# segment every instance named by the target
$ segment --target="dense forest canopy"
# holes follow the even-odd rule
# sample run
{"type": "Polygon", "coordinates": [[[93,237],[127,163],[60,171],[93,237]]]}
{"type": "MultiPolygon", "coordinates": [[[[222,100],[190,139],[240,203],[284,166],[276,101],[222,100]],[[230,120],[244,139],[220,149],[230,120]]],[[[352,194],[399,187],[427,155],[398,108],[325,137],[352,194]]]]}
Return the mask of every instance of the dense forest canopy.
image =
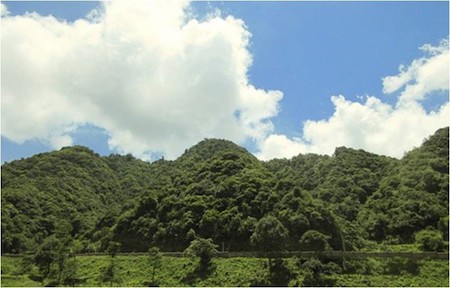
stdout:
{"type": "Polygon", "coordinates": [[[299,155],[290,159],[279,159],[263,162],[230,141],[209,139],[200,142],[174,161],[161,160],[151,163],[139,160],[130,155],[113,155],[102,157],[87,148],[79,146],[63,148],[59,151],[44,153],[2,165],[2,253],[21,253],[35,250],[51,237],[57,237],[63,230],[72,238],[78,252],[105,251],[111,241],[120,243],[121,251],[146,251],[154,245],[165,251],[184,251],[195,237],[211,238],[219,250],[244,251],[263,249],[267,243],[277,243],[278,250],[362,250],[372,241],[390,243],[413,243],[418,233],[437,233],[448,241],[449,141],[449,128],[443,128],[425,140],[421,147],[413,149],[400,160],[344,147],[337,148],[332,156],[322,156],[313,154],[299,155]]]}

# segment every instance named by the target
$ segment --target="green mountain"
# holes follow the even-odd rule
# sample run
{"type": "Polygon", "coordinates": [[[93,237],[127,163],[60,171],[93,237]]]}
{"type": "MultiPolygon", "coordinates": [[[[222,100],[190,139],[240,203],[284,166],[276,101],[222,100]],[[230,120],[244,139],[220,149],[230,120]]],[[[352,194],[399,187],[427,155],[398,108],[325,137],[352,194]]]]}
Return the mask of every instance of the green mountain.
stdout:
{"type": "Polygon", "coordinates": [[[266,162],[259,161],[245,149],[227,140],[207,139],[186,150],[184,154],[174,161],[161,160],[150,163],[139,160],[130,155],[113,155],[102,157],[85,147],[76,146],[34,156],[2,165],[2,253],[20,253],[36,249],[48,237],[67,226],[79,252],[104,251],[110,241],[121,242],[121,251],[146,251],[151,244],[167,251],[183,251],[194,237],[212,238],[221,249],[232,251],[254,250],[250,238],[259,219],[271,214],[290,232],[284,248],[291,250],[304,249],[308,237],[318,237],[327,242],[325,246],[337,250],[355,250],[364,248],[369,241],[396,243],[412,243],[415,233],[426,228],[438,230],[448,239],[448,206],[449,128],[439,130],[419,147],[409,152],[400,160],[343,147],[337,148],[333,156],[321,156],[313,154],[299,155],[290,159],[277,159],[266,162]]]}

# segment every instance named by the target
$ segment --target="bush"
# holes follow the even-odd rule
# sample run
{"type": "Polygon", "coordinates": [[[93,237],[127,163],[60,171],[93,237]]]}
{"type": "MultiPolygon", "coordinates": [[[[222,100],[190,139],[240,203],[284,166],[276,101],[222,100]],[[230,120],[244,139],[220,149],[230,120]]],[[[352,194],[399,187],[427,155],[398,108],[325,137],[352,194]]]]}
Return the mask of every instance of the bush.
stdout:
{"type": "Polygon", "coordinates": [[[443,233],[444,240],[447,241],[449,240],[449,215],[440,218],[438,225],[439,230],[443,233]]]}
{"type": "Polygon", "coordinates": [[[146,285],[147,284],[150,284],[150,286],[156,286],[157,282],[155,280],[155,274],[156,270],[161,268],[162,264],[162,254],[160,253],[160,249],[157,247],[150,247],[148,251],[148,263],[150,270],[151,277],[151,281],[147,281],[146,285]]]}
{"type": "Polygon", "coordinates": [[[206,275],[214,270],[214,266],[211,261],[213,257],[217,254],[217,245],[212,242],[214,241],[210,238],[206,239],[202,238],[197,238],[191,242],[190,246],[184,251],[185,255],[192,257],[199,257],[200,259],[199,265],[196,270],[200,275],[206,275]]]}
{"type": "Polygon", "coordinates": [[[335,282],[335,279],[329,276],[333,269],[338,269],[334,263],[330,265],[322,263],[319,259],[315,258],[311,258],[302,263],[302,268],[306,273],[306,274],[300,286],[307,286],[312,287],[316,286],[323,287],[327,287],[334,286],[335,282]]]}
{"type": "Polygon", "coordinates": [[[301,250],[308,251],[326,251],[331,250],[331,248],[328,242],[330,238],[329,236],[325,235],[318,231],[314,230],[307,230],[302,236],[299,242],[300,242],[301,246],[301,250]]]}
{"type": "Polygon", "coordinates": [[[118,284],[122,283],[122,279],[118,276],[118,270],[117,268],[114,260],[112,260],[106,268],[105,266],[102,270],[101,268],[101,273],[99,279],[101,283],[109,283],[109,286],[113,286],[114,283],[118,284]]]}
{"type": "Polygon", "coordinates": [[[384,274],[396,275],[400,275],[410,273],[408,274],[416,275],[419,271],[419,264],[416,260],[412,259],[403,258],[399,257],[394,257],[396,258],[386,259],[383,261],[384,267],[384,274]]]}
{"type": "Polygon", "coordinates": [[[418,245],[420,250],[427,251],[443,251],[445,247],[446,246],[441,233],[438,231],[430,229],[426,229],[419,232],[415,235],[415,241],[418,245]]]}
{"type": "Polygon", "coordinates": [[[284,286],[284,287],[288,286],[289,281],[293,278],[293,274],[287,266],[283,259],[278,258],[273,261],[273,264],[270,271],[270,286],[277,286],[279,287],[284,286]]]}

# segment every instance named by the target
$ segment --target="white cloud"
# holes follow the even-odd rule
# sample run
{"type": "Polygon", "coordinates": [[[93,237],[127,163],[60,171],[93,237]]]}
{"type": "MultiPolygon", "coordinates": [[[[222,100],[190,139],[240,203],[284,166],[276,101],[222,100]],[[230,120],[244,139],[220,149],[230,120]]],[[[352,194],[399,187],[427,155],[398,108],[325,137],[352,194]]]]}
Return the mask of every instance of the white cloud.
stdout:
{"type": "Polygon", "coordinates": [[[424,57],[415,60],[407,67],[401,67],[398,75],[383,78],[384,92],[389,94],[402,88],[395,107],[385,103],[375,97],[367,97],[364,103],[354,102],[347,100],[342,96],[332,96],[331,100],[335,107],[335,112],[330,118],[318,121],[309,120],[304,123],[302,137],[291,139],[283,135],[272,134],[259,143],[260,152],[256,155],[261,159],[266,160],[274,158],[290,157],[303,153],[333,154],[335,147],[343,146],[361,149],[376,153],[401,158],[405,152],[421,145],[424,138],[434,133],[437,129],[449,125],[450,106],[448,102],[445,103],[435,111],[427,112],[419,102],[427,97],[433,97],[433,91],[449,91],[449,60],[448,39],[441,42],[439,46],[424,45],[420,48],[429,54],[424,57]]]}
{"type": "Polygon", "coordinates": [[[105,129],[110,137],[109,144],[111,148],[145,158],[157,151],[170,158],[176,157],[187,147],[206,137],[226,138],[241,143],[247,139],[263,139],[274,130],[270,118],[277,115],[282,92],[257,89],[248,82],[247,72],[253,60],[248,48],[251,35],[242,20],[215,14],[202,21],[190,18],[189,1],[165,1],[103,2],[103,6],[88,14],[86,18],[70,23],[32,13],[20,16],[8,16],[6,7],[2,3],[2,25],[1,30],[2,44],[2,135],[13,141],[20,143],[30,139],[38,139],[55,147],[71,144],[70,132],[79,124],[89,123],[105,129]]]}
{"type": "Polygon", "coordinates": [[[307,153],[312,152],[308,146],[305,142],[298,138],[290,139],[287,136],[278,134],[270,134],[267,138],[260,142],[259,146],[260,152],[255,155],[262,160],[269,160],[275,158],[290,158],[299,154],[300,153],[307,153]]]}
{"type": "Polygon", "coordinates": [[[0,11],[1,17],[9,15],[9,12],[6,6],[2,3],[0,3],[0,11]]]}
{"type": "Polygon", "coordinates": [[[413,101],[422,100],[432,92],[442,90],[440,91],[448,90],[449,84],[449,79],[448,75],[449,67],[449,41],[447,39],[441,41],[440,45],[436,47],[432,46],[429,44],[423,45],[420,49],[429,54],[428,57],[424,57],[413,61],[409,67],[400,66],[400,73],[394,76],[390,76],[383,78],[383,93],[391,93],[397,91],[403,87],[405,87],[399,98],[397,105],[406,105],[413,101]]]}

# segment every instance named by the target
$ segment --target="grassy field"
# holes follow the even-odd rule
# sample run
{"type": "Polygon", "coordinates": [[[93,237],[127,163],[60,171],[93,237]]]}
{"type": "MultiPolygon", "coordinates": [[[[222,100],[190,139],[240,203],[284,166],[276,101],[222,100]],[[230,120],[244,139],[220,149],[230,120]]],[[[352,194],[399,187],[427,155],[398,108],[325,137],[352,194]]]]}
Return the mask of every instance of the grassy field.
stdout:
{"type": "MultiPolygon", "coordinates": [[[[285,259],[285,274],[289,276],[284,283],[275,283],[271,282],[267,266],[267,260],[255,258],[217,258],[213,260],[215,268],[209,275],[198,276],[193,273],[196,263],[188,258],[162,257],[162,267],[156,271],[156,281],[159,286],[266,286],[273,284],[284,284],[281,286],[300,286],[312,271],[299,265],[300,260],[293,258],[285,259]]],[[[335,273],[325,272],[319,277],[328,281],[321,283],[330,283],[334,286],[394,286],[449,287],[449,262],[440,260],[424,260],[416,261],[395,258],[384,260],[369,258],[370,259],[346,261],[346,272],[335,273]]],[[[152,278],[146,256],[117,256],[115,260],[121,282],[113,284],[117,286],[142,286],[152,278]]],[[[99,281],[101,270],[109,264],[110,259],[106,256],[77,256],[76,260],[78,265],[77,275],[81,282],[78,286],[109,286],[99,281]]],[[[21,257],[1,257],[1,287],[27,286],[31,287],[42,286],[42,283],[31,280],[29,276],[22,273],[21,257]]]]}

